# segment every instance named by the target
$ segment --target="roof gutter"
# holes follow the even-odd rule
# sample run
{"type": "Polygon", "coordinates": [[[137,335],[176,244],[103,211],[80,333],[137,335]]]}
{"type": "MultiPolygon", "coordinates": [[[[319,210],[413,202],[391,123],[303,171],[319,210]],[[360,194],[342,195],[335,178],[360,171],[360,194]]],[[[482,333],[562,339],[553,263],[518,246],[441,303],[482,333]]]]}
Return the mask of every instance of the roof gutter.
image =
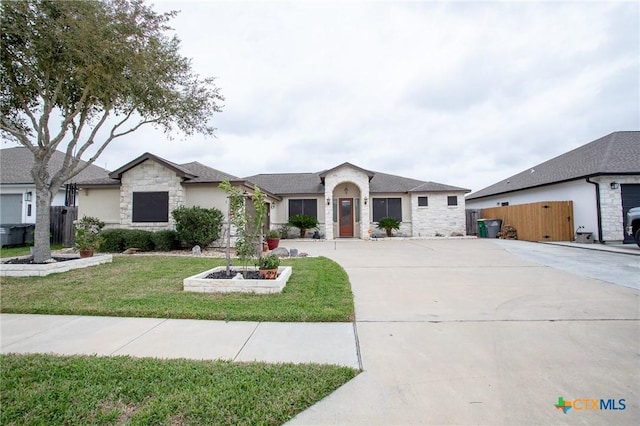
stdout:
{"type": "Polygon", "coordinates": [[[602,240],[602,222],[601,211],[600,192],[599,183],[591,181],[590,177],[586,177],[586,182],[595,185],[595,190],[597,210],[597,220],[598,242],[602,244],[605,242],[602,240]]]}

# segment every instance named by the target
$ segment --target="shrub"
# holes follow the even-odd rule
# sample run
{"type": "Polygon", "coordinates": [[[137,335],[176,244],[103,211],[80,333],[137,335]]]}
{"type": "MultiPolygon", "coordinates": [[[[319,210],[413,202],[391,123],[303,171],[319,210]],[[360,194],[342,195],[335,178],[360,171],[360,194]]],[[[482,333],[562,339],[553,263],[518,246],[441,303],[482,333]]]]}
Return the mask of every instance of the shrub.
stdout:
{"type": "Polygon", "coordinates": [[[125,250],[125,241],[124,234],[129,230],[123,229],[109,229],[102,231],[101,235],[103,240],[101,244],[101,251],[111,253],[117,253],[121,252],[125,250]]]}
{"type": "Polygon", "coordinates": [[[177,246],[175,231],[161,231],[155,232],[143,230],[131,229],[107,229],[100,234],[104,241],[101,244],[101,251],[113,253],[119,253],[130,248],[137,248],[143,251],[150,251],[154,250],[169,251],[177,246]]]}
{"type": "Polygon", "coordinates": [[[83,250],[89,249],[94,250],[98,249],[102,241],[102,237],[99,235],[102,229],[105,225],[105,223],[94,217],[87,216],[83,216],[83,218],[77,221],[74,225],[74,242],[76,249],[83,250]]]}
{"type": "Polygon", "coordinates": [[[258,260],[259,268],[262,269],[276,269],[278,268],[280,264],[280,260],[278,256],[273,254],[270,254],[270,255],[262,257],[258,260]]]}
{"type": "Polygon", "coordinates": [[[383,228],[386,232],[388,238],[392,236],[392,230],[399,230],[401,222],[397,219],[392,217],[386,217],[382,218],[378,221],[377,228],[382,230],[383,228]]]}
{"type": "Polygon", "coordinates": [[[266,235],[267,238],[278,239],[280,238],[280,233],[276,230],[269,230],[266,235]]]}
{"type": "Polygon", "coordinates": [[[221,211],[215,208],[207,209],[199,207],[187,207],[181,206],[173,211],[172,215],[176,223],[176,230],[178,238],[191,246],[200,245],[202,248],[207,246],[219,238],[223,221],[223,215],[221,211]]]}
{"type": "Polygon", "coordinates": [[[125,249],[132,248],[137,248],[143,251],[151,251],[154,249],[153,234],[155,234],[151,231],[134,229],[128,229],[124,234],[124,241],[125,249]]]}
{"type": "Polygon", "coordinates": [[[307,230],[315,228],[318,226],[318,222],[317,218],[310,216],[302,214],[297,215],[293,216],[289,219],[289,225],[296,227],[300,229],[300,238],[304,238],[304,236],[307,230]]]}
{"type": "Polygon", "coordinates": [[[281,239],[285,239],[289,238],[290,229],[290,225],[288,223],[286,224],[282,224],[278,230],[281,239]]]}
{"type": "Polygon", "coordinates": [[[158,231],[153,233],[152,239],[154,244],[155,250],[162,251],[170,251],[179,247],[179,242],[176,231],[168,230],[158,231]]]}

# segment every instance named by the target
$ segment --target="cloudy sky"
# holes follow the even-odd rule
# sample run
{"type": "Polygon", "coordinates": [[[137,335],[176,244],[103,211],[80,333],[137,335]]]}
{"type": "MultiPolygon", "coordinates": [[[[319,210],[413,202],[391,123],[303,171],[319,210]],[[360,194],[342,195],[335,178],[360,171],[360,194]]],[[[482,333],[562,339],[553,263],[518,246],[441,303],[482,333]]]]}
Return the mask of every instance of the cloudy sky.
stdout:
{"type": "Polygon", "coordinates": [[[211,118],[218,129],[216,139],[197,136],[171,142],[162,133],[148,129],[114,142],[95,164],[113,170],[147,151],[178,163],[197,161],[240,177],[259,173],[320,171],[348,161],[363,168],[477,190],[555,156],[617,130],[640,130],[640,11],[638,2],[378,2],[272,2],[154,1],[156,11],[181,10],[171,23],[182,42],[184,56],[192,58],[194,70],[204,76],[215,76],[225,99],[224,111],[211,118]]]}

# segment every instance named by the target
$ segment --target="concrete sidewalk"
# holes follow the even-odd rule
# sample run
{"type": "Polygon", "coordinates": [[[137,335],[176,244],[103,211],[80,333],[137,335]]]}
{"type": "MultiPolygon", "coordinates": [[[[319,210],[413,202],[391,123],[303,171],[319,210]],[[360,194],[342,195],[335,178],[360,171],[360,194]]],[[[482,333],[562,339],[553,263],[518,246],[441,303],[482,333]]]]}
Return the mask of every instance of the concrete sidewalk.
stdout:
{"type": "Polygon", "coordinates": [[[360,368],[353,323],[285,323],[263,322],[230,322],[197,320],[39,315],[0,314],[0,353],[51,353],[69,355],[77,354],[110,356],[127,355],[138,357],[176,358],[215,360],[251,361],[336,364],[360,368]]]}

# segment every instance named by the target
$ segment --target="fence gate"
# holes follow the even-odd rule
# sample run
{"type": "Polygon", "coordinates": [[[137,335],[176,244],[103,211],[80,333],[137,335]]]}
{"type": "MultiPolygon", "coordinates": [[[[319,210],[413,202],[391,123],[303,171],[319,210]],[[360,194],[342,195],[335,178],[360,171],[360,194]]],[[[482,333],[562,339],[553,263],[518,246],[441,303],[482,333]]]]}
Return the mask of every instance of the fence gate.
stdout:
{"type": "Polygon", "coordinates": [[[482,218],[489,219],[502,219],[502,226],[510,225],[517,229],[517,239],[528,241],[574,241],[573,206],[572,201],[556,201],[552,202],[542,202],[482,209],[482,218]]]}
{"type": "Polygon", "coordinates": [[[482,209],[465,209],[466,221],[466,235],[473,235],[478,236],[479,234],[477,220],[482,218],[482,209]]]}
{"type": "Polygon", "coordinates": [[[77,207],[65,206],[50,206],[50,222],[51,244],[62,244],[67,247],[73,246],[73,223],[77,218],[77,207]]]}

